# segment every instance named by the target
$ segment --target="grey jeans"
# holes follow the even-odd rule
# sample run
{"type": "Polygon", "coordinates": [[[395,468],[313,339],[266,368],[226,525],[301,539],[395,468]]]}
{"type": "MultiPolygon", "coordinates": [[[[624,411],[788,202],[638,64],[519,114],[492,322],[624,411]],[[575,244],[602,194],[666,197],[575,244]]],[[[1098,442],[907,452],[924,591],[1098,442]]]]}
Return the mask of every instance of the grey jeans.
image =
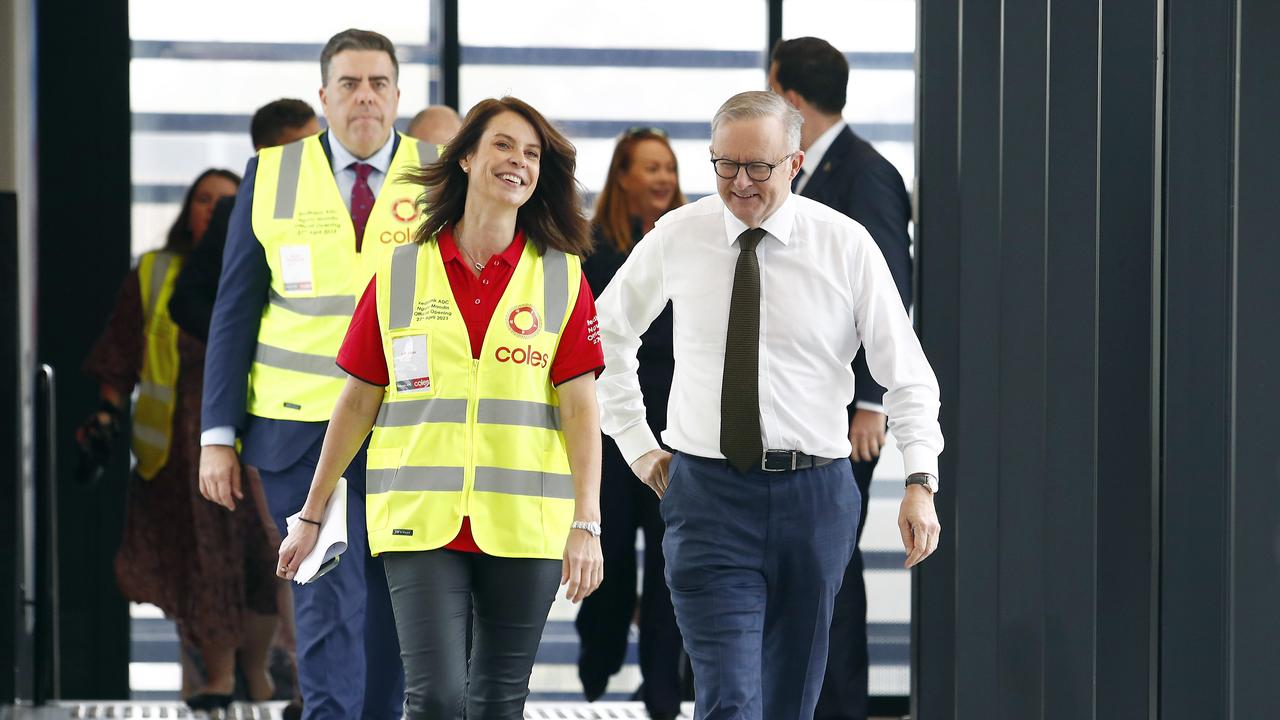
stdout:
{"type": "Polygon", "coordinates": [[[398,632],[405,675],[405,718],[416,720],[522,720],[532,669],[547,616],[561,577],[561,560],[505,558],[447,550],[416,552],[389,552],[382,555],[398,632]],[[474,620],[471,661],[467,657],[467,625],[474,620]]]}

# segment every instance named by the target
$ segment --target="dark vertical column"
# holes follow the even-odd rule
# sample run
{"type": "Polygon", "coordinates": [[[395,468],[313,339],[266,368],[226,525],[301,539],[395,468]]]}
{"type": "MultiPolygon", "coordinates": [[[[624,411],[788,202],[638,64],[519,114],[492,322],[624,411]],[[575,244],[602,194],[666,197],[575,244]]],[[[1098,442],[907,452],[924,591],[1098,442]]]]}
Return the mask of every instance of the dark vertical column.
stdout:
{"type": "Polygon", "coordinates": [[[0,410],[4,431],[0,432],[0,507],[5,519],[0,525],[4,533],[0,540],[0,664],[0,704],[14,698],[14,667],[17,649],[16,642],[20,603],[18,586],[21,563],[19,534],[22,530],[18,499],[18,488],[21,475],[18,428],[21,416],[19,389],[22,383],[19,371],[21,347],[19,323],[18,244],[18,216],[17,193],[0,190],[0,410]]]}
{"type": "Polygon", "coordinates": [[[1087,716],[1082,710],[1095,707],[1096,589],[1098,358],[1098,77],[1098,3],[1051,1],[1048,5],[1047,142],[1044,278],[1045,389],[1044,452],[1042,576],[1043,580],[1043,718],[1069,720],[1087,716]]]}
{"type": "Polygon", "coordinates": [[[958,461],[951,489],[956,497],[956,522],[946,537],[956,544],[956,656],[966,658],[955,666],[956,700],[954,717],[1000,717],[999,620],[1002,610],[998,601],[1000,545],[998,500],[1006,474],[998,461],[1003,440],[999,425],[1002,387],[1000,345],[1002,316],[1000,259],[1002,254],[1000,206],[1001,158],[1001,3],[997,0],[974,0],[963,3],[960,20],[959,113],[959,264],[950,271],[958,276],[960,286],[957,402],[958,428],[947,440],[958,461]]]}
{"type": "Polygon", "coordinates": [[[919,4],[917,43],[917,176],[920,189],[916,197],[915,316],[924,349],[935,368],[941,393],[941,425],[949,447],[940,458],[940,473],[945,489],[934,501],[944,533],[938,550],[912,577],[912,717],[940,717],[955,705],[956,599],[954,578],[957,559],[956,501],[963,484],[956,480],[959,454],[952,440],[958,431],[959,352],[961,283],[956,268],[960,267],[958,158],[959,102],[958,84],[959,5],[951,0],[922,0],[919,4]]]}
{"type": "Polygon", "coordinates": [[[122,530],[128,457],[123,442],[117,450],[116,463],[97,487],[81,487],[75,481],[74,427],[97,406],[98,389],[79,370],[90,347],[103,326],[130,259],[130,179],[129,36],[127,0],[85,3],[68,0],[47,0],[37,4],[38,260],[38,359],[55,367],[58,388],[57,429],[60,547],[62,689],[67,697],[124,697],[128,691],[128,612],[114,580],[113,558],[122,530]]]}
{"type": "Polygon", "coordinates": [[[765,68],[767,72],[771,50],[784,36],[783,19],[783,0],[766,0],[767,6],[767,30],[765,60],[765,68]]]}
{"type": "Polygon", "coordinates": [[[1001,380],[998,421],[1000,480],[997,508],[1000,549],[997,592],[1000,696],[997,717],[1030,718],[1040,716],[1044,681],[1044,529],[1045,483],[1034,479],[1043,478],[1045,450],[1045,379],[1046,341],[1044,291],[1045,286],[1046,22],[1046,3],[1008,3],[1004,4],[1002,44],[1000,252],[1000,334],[998,343],[1001,380]]]}
{"type": "Polygon", "coordinates": [[[1227,0],[1167,0],[1166,6],[1165,199],[1164,234],[1164,440],[1161,551],[1160,717],[1171,720],[1225,716],[1231,668],[1226,665],[1229,611],[1232,468],[1230,458],[1232,378],[1233,168],[1234,3],[1227,0]]]}
{"type": "Polygon", "coordinates": [[[1280,624],[1276,618],[1275,601],[1280,595],[1280,443],[1276,442],[1276,413],[1280,403],[1280,387],[1275,360],[1280,354],[1280,339],[1275,330],[1280,301],[1280,283],[1276,283],[1276,269],[1280,267],[1280,248],[1276,227],[1276,188],[1280,188],[1280,135],[1280,101],[1274,84],[1280,75],[1280,55],[1275,42],[1280,23],[1280,4],[1267,0],[1237,1],[1236,178],[1234,365],[1233,451],[1234,493],[1232,498],[1230,536],[1234,554],[1229,589],[1232,594],[1230,668],[1234,671],[1230,693],[1234,719],[1260,718],[1275,714],[1280,706],[1280,624]]]}
{"type": "Polygon", "coordinates": [[[441,79],[443,104],[461,112],[460,104],[460,42],[458,24],[458,0],[438,0],[439,18],[441,31],[440,64],[439,70],[441,79]]]}
{"type": "Polygon", "coordinates": [[[1162,87],[1159,55],[1162,32],[1158,2],[1101,3],[1100,150],[1098,161],[1098,308],[1097,562],[1096,717],[1100,720],[1127,720],[1156,717],[1156,627],[1158,463],[1159,304],[1156,297],[1160,264],[1158,224],[1160,209],[1162,87]]]}

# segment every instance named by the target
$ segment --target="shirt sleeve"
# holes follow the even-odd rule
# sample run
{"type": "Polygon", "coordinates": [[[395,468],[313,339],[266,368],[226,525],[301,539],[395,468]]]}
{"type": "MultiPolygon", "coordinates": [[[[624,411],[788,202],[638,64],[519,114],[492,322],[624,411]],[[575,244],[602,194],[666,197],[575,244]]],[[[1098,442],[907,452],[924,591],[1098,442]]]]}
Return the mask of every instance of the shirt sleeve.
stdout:
{"type": "Polygon", "coordinates": [[[558,385],[592,371],[598,377],[604,366],[603,352],[600,343],[597,313],[592,293],[584,273],[574,308],[565,326],[551,367],[550,374],[553,385],[558,385]]]}
{"type": "Polygon", "coordinates": [[[662,230],[659,226],[637,244],[600,297],[600,327],[605,353],[605,369],[597,386],[602,430],[613,438],[628,464],[649,451],[661,447],[648,423],[643,395],[638,376],[639,364],[637,354],[642,344],[641,337],[662,311],[669,299],[664,282],[662,247],[662,230]]]}
{"type": "Polygon", "coordinates": [[[373,385],[385,386],[390,383],[377,311],[376,276],[366,288],[353,315],[343,342],[336,357],[336,364],[344,371],[360,380],[373,385]]]}

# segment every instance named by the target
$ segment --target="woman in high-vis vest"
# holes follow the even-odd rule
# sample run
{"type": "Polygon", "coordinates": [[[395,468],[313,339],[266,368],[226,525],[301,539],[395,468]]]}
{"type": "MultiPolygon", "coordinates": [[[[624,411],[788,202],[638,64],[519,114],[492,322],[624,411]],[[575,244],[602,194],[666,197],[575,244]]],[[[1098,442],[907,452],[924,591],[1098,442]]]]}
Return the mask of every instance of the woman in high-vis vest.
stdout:
{"type": "Polygon", "coordinates": [[[338,400],[307,501],[280,550],[280,576],[292,578],[315,542],[330,493],[370,431],[366,508],[370,550],[384,559],[406,675],[406,718],[521,718],[536,653],[557,585],[567,585],[566,598],[578,603],[603,581],[599,515],[600,439],[594,381],[603,364],[592,297],[578,260],[590,247],[588,227],[577,200],[574,147],[532,107],[515,98],[502,98],[477,104],[439,160],[413,176],[425,188],[417,210],[429,213],[414,242],[395,249],[378,269],[356,310],[336,363],[350,375],[338,400]],[[473,652],[467,661],[467,634],[474,617],[473,652]]]}
{"type": "Polygon", "coordinates": [[[259,510],[250,497],[232,513],[204,499],[198,491],[199,428],[204,349],[202,342],[180,331],[169,316],[168,301],[184,259],[202,240],[217,200],[235,193],[241,178],[232,172],[214,169],[203,172],[191,186],[162,249],[144,253],[121,287],[111,319],[85,363],[85,371],[99,383],[102,406],[84,422],[77,434],[82,447],[98,465],[105,463],[133,393],[131,447],[136,462],[129,482],[124,532],[116,559],[116,577],[123,595],[131,601],[156,605],[177,622],[185,656],[200,657],[205,670],[202,682],[192,663],[184,663],[182,696],[196,709],[227,705],[235,686],[237,655],[253,700],[267,700],[274,694],[266,662],[277,619],[275,560],[259,510]]]}

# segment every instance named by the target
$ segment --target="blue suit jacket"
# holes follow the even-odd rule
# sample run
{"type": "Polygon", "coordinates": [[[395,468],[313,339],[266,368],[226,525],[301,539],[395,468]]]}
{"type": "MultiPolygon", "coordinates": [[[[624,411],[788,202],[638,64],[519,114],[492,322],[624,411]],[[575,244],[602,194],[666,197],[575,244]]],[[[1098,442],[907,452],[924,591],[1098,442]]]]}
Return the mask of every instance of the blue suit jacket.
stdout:
{"type": "MultiPolygon", "coordinates": [[[[909,308],[912,295],[912,265],[908,227],[911,216],[910,201],[902,178],[894,166],[846,125],[824,155],[820,166],[811,170],[812,175],[800,194],[824,204],[852,218],[867,229],[884,256],[905,306],[909,308]]],[[[885,390],[872,377],[865,362],[865,351],[860,350],[854,362],[855,382],[855,401],[881,404],[885,390]]]]}
{"type": "MultiPolygon", "coordinates": [[[[217,295],[210,324],[206,353],[201,430],[225,426],[234,426],[243,440],[243,462],[269,472],[283,471],[297,463],[304,453],[323,438],[328,422],[306,422],[261,418],[247,413],[248,376],[255,356],[261,315],[268,301],[271,276],[263,248],[252,229],[252,210],[258,157],[248,162],[230,220],[217,295]]],[[[326,156],[333,157],[326,132],[319,136],[326,156]]],[[[398,149],[399,137],[396,133],[392,154],[398,149]]]]}

